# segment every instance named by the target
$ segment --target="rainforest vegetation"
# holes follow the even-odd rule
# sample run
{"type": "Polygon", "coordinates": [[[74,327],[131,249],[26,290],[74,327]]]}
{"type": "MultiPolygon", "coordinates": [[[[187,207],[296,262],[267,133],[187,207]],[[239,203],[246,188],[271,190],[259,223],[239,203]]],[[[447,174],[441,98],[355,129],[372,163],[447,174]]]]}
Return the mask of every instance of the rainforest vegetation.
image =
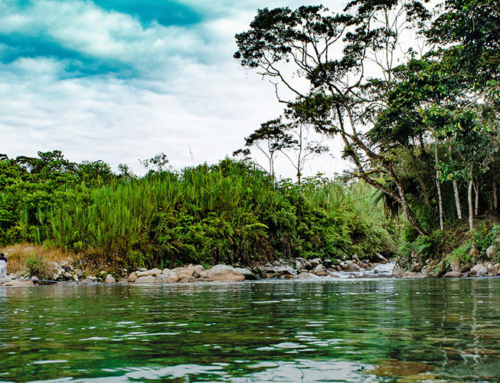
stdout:
{"type": "Polygon", "coordinates": [[[234,153],[244,158],[175,171],[169,168],[165,154],[142,162],[149,172],[143,177],[135,177],[124,164],[115,175],[104,161],[71,163],[58,151],[39,153],[37,158],[0,156],[0,243],[30,242],[60,248],[127,265],[172,265],[191,262],[209,264],[259,261],[292,256],[340,258],[345,255],[371,258],[377,253],[409,255],[412,251],[438,257],[462,249],[461,256],[468,256],[473,245],[482,252],[494,239],[491,234],[497,231],[500,113],[500,6],[497,0],[446,0],[440,6],[417,0],[354,0],[340,14],[321,6],[259,10],[249,29],[236,35],[237,51],[234,56],[241,65],[271,81],[270,89],[284,105],[283,115],[265,123],[245,140],[245,147],[234,153]],[[313,155],[327,151],[329,139],[338,139],[344,144],[342,156],[352,170],[332,181],[319,176],[303,179],[304,162],[313,155]],[[290,158],[297,172],[297,181],[281,180],[274,174],[275,160],[290,158]],[[251,155],[258,148],[267,155],[266,170],[256,165],[251,155]]]}

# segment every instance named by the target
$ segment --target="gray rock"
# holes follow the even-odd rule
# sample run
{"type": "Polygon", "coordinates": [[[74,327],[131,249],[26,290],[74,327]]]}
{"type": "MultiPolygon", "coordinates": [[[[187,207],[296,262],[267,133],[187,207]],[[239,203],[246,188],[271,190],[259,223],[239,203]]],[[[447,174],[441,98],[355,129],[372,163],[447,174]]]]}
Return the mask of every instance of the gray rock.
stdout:
{"type": "Polygon", "coordinates": [[[486,250],[486,254],[489,259],[490,259],[494,258],[497,254],[497,251],[495,246],[491,246],[486,250]]]}
{"type": "Polygon", "coordinates": [[[376,253],[377,258],[379,259],[379,263],[384,264],[388,263],[389,261],[383,256],[379,253],[376,253]]]}
{"type": "Polygon", "coordinates": [[[354,263],[350,263],[348,266],[348,271],[351,272],[357,272],[361,271],[361,269],[358,265],[354,263]]]}
{"type": "Polygon", "coordinates": [[[248,268],[234,268],[235,271],[245,276],[245,280],[253,280],[257,279],[256,275],[248,268]]]}
{"type": "Polygon", "coordinates": [[[145,283],[154,283],[156,279],[157,278],[151,275],[147,275],[149,276],[145,276],[137,277],[137,278],[135,282],[136,284],[145,283]]]}
{"type": "Polygon", "coordinates": [[[483,277],[488,275],[489,271],[490,270],[486,267],[481,267],[483,268],[479,269],[475,275],[477,276],[475,277],[483,277]]]}
{"type": "Polygon", "coordinates": [[[79,276],[76,274],[73,275],[73,280],[76,282],[80,281],[79,280],[79,276]]]}
{"type": "Polygon", "coordinates": [[[171,273],[167,275],[166,276],[163,280],[164,283],[174,283],[179,281],[179,277],[175,273],[171,273]]]}
{"type": "Polygon", "coordinates": [[[105,279],[104,282],[104,283],[109,284],[115,284],[116,282],[115,278],[110,274],[108,274],[105,279]]]}
{"type": "Polygon", "coordinates": [[[327,271],[323,268],[324,269],[315,270],[314,273],[316,275],[322,277],[328,276],[329,275],[328,271],[327,271]]]}
{"type": "Polygon", "coordinates": [[[137,278],[137,276],[135,272],[132,272],[128,277],[127,281],[130,283],[132,283],[136,282],[137,278]]]}
{"type": "Polygon", "coordinates": [[[311,260],[310,263],[313,269],[314,268],[315,268],[322,263],[321,259],[319,258],[315,258],[311,260]]]}
{"type": "Polygon", "coordinates": [[[462,273],[459,271],[450,271],[444,275],[444,277],[449,278],[458,278],[462,277],[462,273]]]}
{"type": "Polygon", "coordinates": [[[298,275],[298,279],[311,279],[320,278],[316,275],[311,273],[305,272],[303,272],[298,275]]]}
{"type": "Polygon", "coordinates": [[[483,268],[484,268],[484,265],[481,263],[480,263],[476,265],[470,269],[470,274],[474,276],[475,274],[476,276],[477,272],[483,268]]]}
{"type": "Polygon", "coordinates": [[[213,267],[208,271],[208,276],[211,280],[216,281],[224,281],[239,282],[245,279],[244,275],[234,270],[233,266],[223,265],[217,265],[213,267]]]}
{"type": "Polygon", "coordinates": [[[283,276],[286,275],[296,275],[296,272],[292,267],[288,266],[265,266],[261,268],[261,274],[267,274],[270,278],[283,276]]]}
{"type": "Polygon", "coordinates": [[[178,276],[180,280],[182,280],[189,277],[192,277],[194,273],[194,271],[195,270],[187,268],[189,269],[180,269],[176,276],[178,276]]]}

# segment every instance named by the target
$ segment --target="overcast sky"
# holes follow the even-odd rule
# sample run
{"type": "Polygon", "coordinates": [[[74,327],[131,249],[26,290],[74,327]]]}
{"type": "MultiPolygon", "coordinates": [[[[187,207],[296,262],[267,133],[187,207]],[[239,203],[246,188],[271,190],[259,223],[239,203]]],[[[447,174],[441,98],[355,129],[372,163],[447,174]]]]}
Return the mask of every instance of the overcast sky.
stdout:
{"type": "MultiPolygon", "coordinates": [[[[317,2],[305,0],[48,0],[0,0],[0,152],[12,157],[20,155],[36,156],[37,151],[62,150],[67,159],[75,161],[103,159],[115,168],[120,163],[126,163],[138,173],[143,171],[137,159],[146,159],[164,151],[176,169],[205,162],[214,163],[244,145],[244,139],[263,122],[278,116],[282,109],[275,97],[273,86],[253,72],[244,71],[232,58],[236,48],[233,34],[247,30],[258,8],[288,6],[292,8],[317,2]]],[[[330,176],[344,167],[334,149],[334,159],[328,156],[317,159],[306,168],[307,173],[321,171],[330,176]]],[[[278,162],[278,171],[287,177],[293,174],[282,157],[278,162]]],[[[322,3],[332,9],[339,9],[346,2],[339,0],[329,0],[322,3]]]]}

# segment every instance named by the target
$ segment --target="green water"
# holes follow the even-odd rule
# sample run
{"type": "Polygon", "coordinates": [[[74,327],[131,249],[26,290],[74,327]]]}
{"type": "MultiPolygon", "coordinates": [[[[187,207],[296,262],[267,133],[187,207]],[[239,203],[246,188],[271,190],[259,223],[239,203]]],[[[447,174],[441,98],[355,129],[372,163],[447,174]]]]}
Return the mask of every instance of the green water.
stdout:
{"type": "Polygon", "coordinates": [[[34,288],[0,288],[0,382],[48,381],[106,382],[184,382],[207,381],[256,382],[496,382],[500,381],[500,279],[436,280],[389,280],[220,284],[203,284],[152,286],[49,286],[34,288]]]}

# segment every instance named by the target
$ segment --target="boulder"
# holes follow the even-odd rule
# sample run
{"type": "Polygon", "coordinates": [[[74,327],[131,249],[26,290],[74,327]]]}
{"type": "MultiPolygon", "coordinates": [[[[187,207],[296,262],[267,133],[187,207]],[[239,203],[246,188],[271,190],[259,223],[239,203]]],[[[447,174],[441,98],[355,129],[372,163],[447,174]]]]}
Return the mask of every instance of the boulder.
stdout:
{"type": "Polygon", "coordinates": [[[462,273],[469,272],[472,267],[473,266],[469,263],[466,264],[461,266],[460,271],[462,273]]]}
{"type": "Polygon", "coordinates": [[[357,272],[361,271],[361,269],[357,264],[353,263],[349,263],[348,266],[348,270],[346,271],[353,272],[357,272]]]}
{"type": "Polygon", "coordinates": [[[149,276],[141,276],[136,279],[135,283],[139,284],[142,283],[154,283],[156,279],[157,278],[151,275],[147,275],[149,276]]]}
{"type": "Polygon", "coordinates": [[[485,266],[481,263],[480,263],[476,265],[470,269],[470,273],[472,276],[476,275],[478,271],[482,269],[485,266]]]}
{"type": "Polygon", "coordinates": [[[359,267],[363,269],[368,269],[368,264],[367,264],[363,262],[361,262],[360,264],[359,262],[359,267]]]}
{"type": "Polygon", "coordinates": [[[149,276],[152,276],[153,274],[153,270],[140,271],[140,268],[136,273],[137,278],[149,276]]]}
{"type": "Polygon", "coordinates": [[[379,253],[376,253],[377,259],[378,257],[378,262],[382,264],[387,264],[389,262],[384,256],[379,253]]]}
{"type": "MultiPolygon", "coordinates": [[[[257,279],[256,275],[248,268],[234,268],[235,271],[243,275],[244,275],[245,279],[248,280],[253,280],[257,279]]],[[[286,275],[285,276],[286,278],[286,275]]]]}
{"type": "Polygon", "coordinates": [[[309,279],[320,278],[316,275],[311,273],[305,272],[301,272],[298,276],[297,278],[300,279],[309,279]]]}
{"type": "Polygon", "coordinates": [[[194,265],[196,266],[191,265],[186,269],[191,270],[193,270],[193,274],[201,275],[201,271],[202,272],[204,271],[204,267],[201,265],[194,265]]]}
{"type": "Polygon", "coordinates": [[[22,287],[27,287],[34,286],[34,282],[30,281],[12,280],[11,281],[4,283],[2,286],[22,287]]]}
{"type": "Polygon", "coordinates": [[[105,279],[104,282],[104,283],[109,284],[115,284],[116,282],[115,278],[110,274],[108,274],[105,279]]]}
{"type": "Polygon", "coordinates": [[[261,277],[263,273],[264,274],[268,275],[270,278],[274,277],[278,277],[286,275],[294,275],[297,273],[296,272],[292,267],[288,266],[265,266],[261,268],[261,277]]]}
{"type": "Polygon", "coordinates": [[[483,268],[479,269],[475,275],[477,276],[475,277],[483,277],[488,275],[489,271],[490,270],[486,267],[481,267],[483,268]]]}
{"type": "Polygon", "coordinates": [[[322,277],[328,276],[330,274],[324,269],[318,269],[320,270],[315,270],[314,273],[316,275],[322,277]]]}
{"type": "Polygon", "coordinates": [[[460,271],[450,271],[444,275],[444,277],[449,278],[458,278],[462,277],[462,275],[460,271]]]}
{"type": "Polygon", "coordinates": [[[189,277],[192,277],[194,273],[194,271],[195,270],[187,268],[189,269],[180,269],[180,270],[177,274],[177,275],[181,281],[182,280],[189,277]]]}
{"type": "Polygon", "coordinates": [[[321,259],[319,258],[315,258],[311,260],[310,263],[313,268],[315,268],[322,263],[321,259]]]}
{"type": "Polygon", "coordinates": [[[460,272],[461,270],[461,264],[459,260],[455,260],[451,263],[450,267],[452,272],[460,272]]]}
{"type": "Polygon", "coordinates": [[[175,274],[173,273],[169,273],[164,279],[163,277],[163,282],[166,283],[174,283],[179,281],[179,277],[175,274]]]}
{"type": "Polygon", "coordinates": [[[132,272],[128,277],[127,281],[130,283],[134,283],[138,279],[136,273],[134,272],[132,272]]]}
{"type": "Polygon", "coordinates": [[[164,270],[163,268],[162,274],[167,275],[168,275],[171,270],[167,268],[165,268],[164,270]]]}
{"type": "Polygon", "coordinates": [[[486,250],[486,254],[489,259],[490,259],[494,258],[497,254],[497,251],[495,246],[491,246],[486,250]]]}
{"type": "Polygon", "coordinates": [[[222,281],[239,282],[245,279],[244,275],[234,270],[233,266],[223,265],[217,265],[213,267],[208,271],[208,276],[210,280],[217,281],[222,281]]]}
{"type": "Polygon", "coordinates": [[[360,262],[360,260],[357,254],[354,254],[352,258],[354,262],[360,262]]]}

